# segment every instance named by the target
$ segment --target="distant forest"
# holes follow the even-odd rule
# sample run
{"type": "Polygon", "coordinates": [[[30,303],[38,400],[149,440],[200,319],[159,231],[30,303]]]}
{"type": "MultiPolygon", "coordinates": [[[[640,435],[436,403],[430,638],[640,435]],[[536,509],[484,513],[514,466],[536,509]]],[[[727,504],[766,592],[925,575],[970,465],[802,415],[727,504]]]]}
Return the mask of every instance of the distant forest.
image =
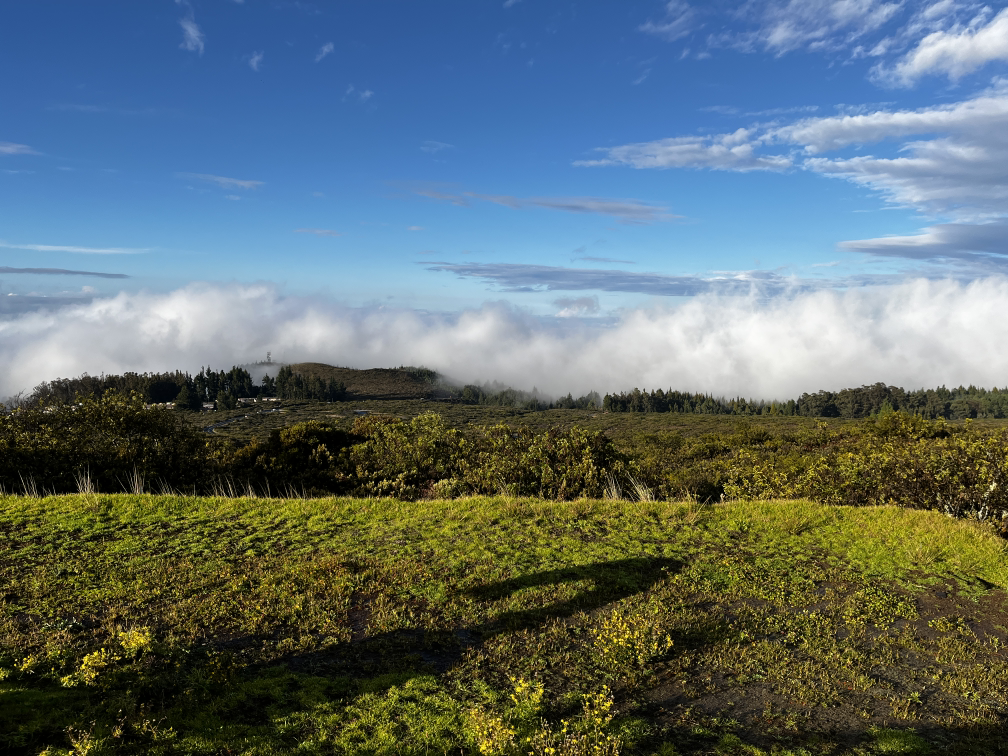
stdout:
{"type": "MultiPolygon", "coordinates": [[[[445,390],[444,400],[466,404],[536,410],[559,409],[601,409],[608,412],[679,413],[750,416],[761,415],[862,418],[898,411],[933,419],[1008,418],[1008,389],[967,387],[908,390],[880,383],[832,392],[803,393],[797,400],[773,401],[717,397],[709,394],[657,389],[606,394],[603,399],[596,391],[574,399],[571,394],[555,399],[536,391],[522,391],[499,383],[471,384],[460,387],[448,385],[438,373],[427,368],[405,367],[398,369],[411,380],[438,385],[445,390]]],[[[265,375],[258,385],[244,368],[216,371],[207,366],[194,375],[180,371],[161,373],[132,373],[59,379],[40,384],[28,396],[17,397],[11,404],[33,406],[68,403],[84,398],[100,398],[110,391],[141,396],[147,403],[173,403],[177,408],[198,411],[211,404],[220,409],[232,409],[244,398],[267,397],[306,401],[340,401],[348,398],[346,385],[341,381],[295,370],[290,366],[283,366],[275,379],[265,375]]]]}
{"type": "Polygon", "coordinates": [[[197,411],[202,410],[205,404],[213,404],[220,409],[234,409],[239,399],[262,397],[296,400],[337,401],[345,398],[346,388],[341,382],[297,374],[288,366],[283,366],[275,379],[265,375],[259,385],[255,384],[245,368],[233,367],[228,371],[214,371],[207,366],[194,376],[178,371],[170,373],[126,373],[121,375],[83,376],[70,379],[58,379],[40,384],[31,394],[19,402],[32,406],[71,402],[83,398],[100,398],[110,391],[126,394],[135,393],[149,403],[174,403],[176,408],[197,411]]]}
{"type": "Polygon", "coordinates": [[[972,386],[967,387],[908,390],[880,383],[855,388],[848,388],[836,392],[822,391],[812,394],[804,393],[796,400],[768,401],[739,398],[730,399],[706,394],[657,389],[649,392],[638,389],[620,394],[607,394],[603,400],[603,410],[611,412],[666,412],[744,416],[763,415],[862,418],[898,411],[933,419],[1008,418],[1008,389],[985,389],[972,386]]]}

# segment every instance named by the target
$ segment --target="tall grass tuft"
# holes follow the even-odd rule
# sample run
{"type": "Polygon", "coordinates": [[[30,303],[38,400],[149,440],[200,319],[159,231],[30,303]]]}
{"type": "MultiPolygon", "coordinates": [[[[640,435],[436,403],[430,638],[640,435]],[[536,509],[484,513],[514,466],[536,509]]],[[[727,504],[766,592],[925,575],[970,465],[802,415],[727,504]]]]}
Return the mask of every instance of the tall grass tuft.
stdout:
{"type": "Polygon", "coordinates": [[[606,482],[604,492],[604,498],[606,499],[619,501],[623,499],[623,493],[618,481],[612,473],[606,473],[606,482]]]}
{"type": "Polygon", "coordinates": [[[37,486],[33,477],[29,476],[27,480],[22,476],[19,475],[22,484],[22,488],[26,497],[35,498],[40,498],[37,486]]]}
{"type": "Polygon", "coordinates": [[[91,477],[89,468],[85,468],[83,471],[78,471],[75,475],[75,479],[77,486],[77,490],[79,494],[88,495],[93,495],[98,492],[95,483],[91,477]]]}
{"type": "Polygon", "coordinates": [[[644,502],[649,502],[654,501],[654,496],[652,490],[641,480],[631,475],[629,479],[630,488],[637,501],[644,502]]]}

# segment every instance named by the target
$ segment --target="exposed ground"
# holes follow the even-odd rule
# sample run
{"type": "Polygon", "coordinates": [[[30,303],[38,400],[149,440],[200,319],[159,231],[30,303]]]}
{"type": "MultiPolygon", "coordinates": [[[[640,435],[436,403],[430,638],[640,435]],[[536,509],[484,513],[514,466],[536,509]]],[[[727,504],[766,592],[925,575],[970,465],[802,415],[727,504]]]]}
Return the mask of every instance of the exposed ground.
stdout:
{"type": "Polygon", "coordinates": [[[886,508],[830,508],[807,502],[732,502],[704,507],[689,503],[602,501],[554,502],[501,498],[414,502],[341,499],[289,500],[84,495],[48,498],[0,497],[0,750],[11,753],[377,753],[388,754],[597,753],[1001,753],[1008,719],[1008,555],[1005,543],[985,527],[932,513],[886,508]]]}

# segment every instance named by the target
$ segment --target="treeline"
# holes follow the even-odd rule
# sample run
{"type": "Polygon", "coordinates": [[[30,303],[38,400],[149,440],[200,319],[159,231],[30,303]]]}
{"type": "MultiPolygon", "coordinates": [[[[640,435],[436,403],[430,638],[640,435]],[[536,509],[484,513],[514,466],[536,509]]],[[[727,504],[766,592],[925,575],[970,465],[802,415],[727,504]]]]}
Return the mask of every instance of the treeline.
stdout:
{"type": "Polygon", "coordinates": [[[193,375],[180,371],[161,373],[140,373],[128,372],[121,375],[81,376],[77,378],[55,380],[41,383],[26,397],[14,402],[15,406],[39,407],[74,403],[84,399],[99,399],[110,393],[125,395],[135,394],[149,404],[173,403],[179,409],[199,411],[208,403],[219,409],[233,409],[242,398],[271,397],[293,400],[337,401],[345,398],[346,388],[342,382],[296,373],[288,365],[281,368],[276,379],[266,375],[257,385],[247,370],[236,366],[228,370],[215,371],[208,366],[193,375]]]}
{"type": "Polygon", "coordinates": [[[881,383],[854,388],[847,388],[837,392],[821,391],[813,394],[803,393],[797,400],[773,401],[718,397],[708,394],[657,389],[649,392],[638,389],[604,396],[602,409],[612,412],[667,412],[747,416],[770,415],[818,417],[866,418],[897,411],[932,419],[1008,418],[1008,389],[988,389],[973,387],[922,389],[911,391],[881,383]]]}
{"type": "Polygon", "coordinates": [[[550,399],[536,390],[529,392],[516,389],[495,382],[482,385],[468,384],[454,394],[452,398],[464,404],[501,407],[511,407],[528,410],[567,409],[597,409],[601,407],[601,396],[595,391],[575,399],[571,394],[557,399],[550,399]]]}

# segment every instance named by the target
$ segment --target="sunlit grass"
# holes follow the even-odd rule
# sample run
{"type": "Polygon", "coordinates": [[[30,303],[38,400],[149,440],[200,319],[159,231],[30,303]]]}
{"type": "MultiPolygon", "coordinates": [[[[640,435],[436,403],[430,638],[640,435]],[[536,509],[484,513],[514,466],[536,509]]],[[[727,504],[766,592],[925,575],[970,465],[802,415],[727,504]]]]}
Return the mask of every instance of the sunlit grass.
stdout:
{"type": "Polygon", "coordinates": [[[1006,544],[989,527],[932,513],[890,508],[833,508],[805,501],[701,503],[611,499],[558,502],[502,496],[436,501],[106,495],[92,492],[68,497],[0,497],[0,750],[16,753],[443,753],[915,753],[931,748],[969,753],[997,746],[1008,712],[1004,587],[1008,587],[1006,544]]]}

